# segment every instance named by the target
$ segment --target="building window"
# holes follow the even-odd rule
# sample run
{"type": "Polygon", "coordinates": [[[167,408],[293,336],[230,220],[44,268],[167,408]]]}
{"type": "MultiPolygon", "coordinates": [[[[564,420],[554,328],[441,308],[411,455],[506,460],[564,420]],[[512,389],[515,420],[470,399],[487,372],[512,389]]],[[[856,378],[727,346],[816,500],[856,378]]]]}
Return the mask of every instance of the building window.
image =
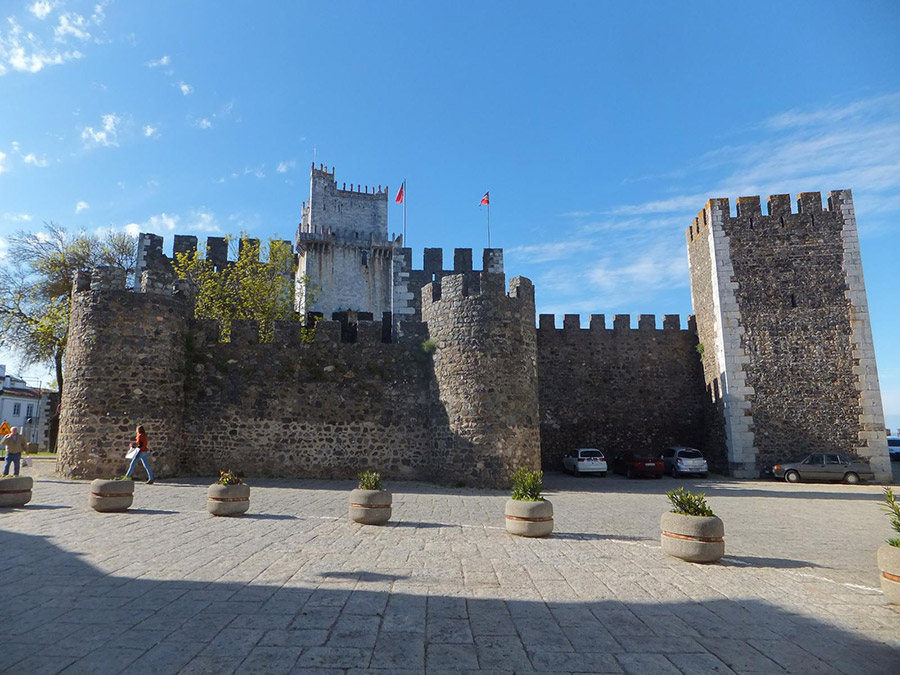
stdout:
{"type": "Polygon", "coordinates": [[[21,412],[21,404],[19,403],[14,403],[13,406],[13,411],[12,416],[16,417],[20,416],[21,412]]]}
{"type": "Polygon", "coordinates": [[[28,404],[26,407],[26,418],[31,418],[33,415],[33,404],[28,404]]]}

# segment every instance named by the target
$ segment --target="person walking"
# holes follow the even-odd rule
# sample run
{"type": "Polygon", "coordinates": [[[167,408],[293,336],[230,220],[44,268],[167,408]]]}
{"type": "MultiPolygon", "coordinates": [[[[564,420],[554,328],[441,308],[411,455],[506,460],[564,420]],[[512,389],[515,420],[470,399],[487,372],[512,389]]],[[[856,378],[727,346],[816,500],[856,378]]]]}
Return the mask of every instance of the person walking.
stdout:
{"type": "Polygon", "coordinates": [[[27,446],[26,440],[19,432],[19,427],[12,427],[9,434],[5,435],[0,442],[5,447],[6,453],[6,457],[3,476],[8,476],[11,463],[13,466],[14,476],[18,476],[20,471],[21,456],[22,452],[26,450],[27,446]]]}
{"type": "Polygon", "coordinates": [[[125,474],[126,477],[131,477],[136,465],[139,460],[148,474],[147,484],[154,484],[154,478],[148,459],[148,441],[143,425],[136,426],[136,440],[130,444],[132,449],[137,449],[137,452],[132,459],[129,467],[125,474]]]}

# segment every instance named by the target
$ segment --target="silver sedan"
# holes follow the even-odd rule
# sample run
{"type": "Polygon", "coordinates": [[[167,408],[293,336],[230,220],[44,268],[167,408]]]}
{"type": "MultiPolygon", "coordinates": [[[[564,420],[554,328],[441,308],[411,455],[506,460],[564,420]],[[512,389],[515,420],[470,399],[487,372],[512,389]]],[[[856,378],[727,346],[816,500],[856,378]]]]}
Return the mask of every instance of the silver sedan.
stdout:
{"type": "Polygon", "coordinates": [[[813,481],[840,481],[852,484],[858,483],[862,480],[874,480],[875,476],[868,462],[852,459],[844,455],[836,454],[812,453],[800,462],[793,463],[777,464],[773,467],[773,473],[776,478],[783,478],[788,482],[796,483],[802,480],[813,481]]]}

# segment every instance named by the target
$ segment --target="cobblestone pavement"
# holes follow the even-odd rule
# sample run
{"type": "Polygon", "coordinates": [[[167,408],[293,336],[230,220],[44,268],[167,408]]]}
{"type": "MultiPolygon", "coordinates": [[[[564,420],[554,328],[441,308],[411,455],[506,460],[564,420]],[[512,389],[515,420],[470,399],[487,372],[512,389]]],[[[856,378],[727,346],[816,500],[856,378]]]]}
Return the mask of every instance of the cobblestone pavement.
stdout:
{"type": "Polygon", "coordinates": [[[387,527],[361,526],[347,521],[348,481],[252,481],[251,512],[236,519],[213,518],[205,512],[205,479],[137,485],[134,509],[124,514],[99,514],[87,509],[88,484],[42,478],[36,482],[33,502],[23,509],[0,511],[0,672],[12,674],[213,673],[355,673],[368,669],[397,674],[486,673],[822,673],[897,674],[900,670],[900,608],[887,605],[879,589],[873,551],[891,530],[879,507],[880,488],[713,480],[647,480],[549,475],[546,482],[556,511],[556,534],[542,541],[511,537],[503,531],[503,493],[394,482],[394,518],[387,527]],[[667,507],[664,490],[683,483],[706,491],[711,507],[725,520],[727,551],[723,564],[695,565],[668,558],[658,547],[658,518],[667,507]]]}

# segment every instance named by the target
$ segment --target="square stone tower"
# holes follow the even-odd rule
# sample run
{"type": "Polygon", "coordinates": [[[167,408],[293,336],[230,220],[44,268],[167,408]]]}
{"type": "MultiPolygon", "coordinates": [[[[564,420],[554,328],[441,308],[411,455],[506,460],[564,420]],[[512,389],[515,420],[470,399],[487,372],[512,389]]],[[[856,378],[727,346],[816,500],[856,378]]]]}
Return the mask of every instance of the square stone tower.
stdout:
{"type": "Polygon", "coordinates": [[[738,197],[736,217],[731,215],[728,199],[711,199],[687,231],[692,298],[705,377],[711,396],[723,412],[730,472],[737,477],[758,477],[760,469],[775,462],[801,458],[807,452],[845,453],[869,460],[879,480],[891,480],[891,474],[852,196],[850,190],[832,191],[823,210],[820,192],[798,194],[796,214],[791,210],[790,195],[774,195],[768,198],[767,214],[762,215],[759,197],[738,197]]]}
{"type": "Polygon", "coordinates": [[[299,263],[295,296],[298,312],[321,312],[327,320],[336,312],[346,311],[371,313],[376,320],[391,309],[392,256],[394,249],[401,247],[400,239],[389,238],[387,226],[388,188],[380,186],[344,185],[339,189],[336,184],[333,169],[329,172],[327,166],[311,167],[309,201],[302,205],[302,214],[295,240],[299,263]]]}

